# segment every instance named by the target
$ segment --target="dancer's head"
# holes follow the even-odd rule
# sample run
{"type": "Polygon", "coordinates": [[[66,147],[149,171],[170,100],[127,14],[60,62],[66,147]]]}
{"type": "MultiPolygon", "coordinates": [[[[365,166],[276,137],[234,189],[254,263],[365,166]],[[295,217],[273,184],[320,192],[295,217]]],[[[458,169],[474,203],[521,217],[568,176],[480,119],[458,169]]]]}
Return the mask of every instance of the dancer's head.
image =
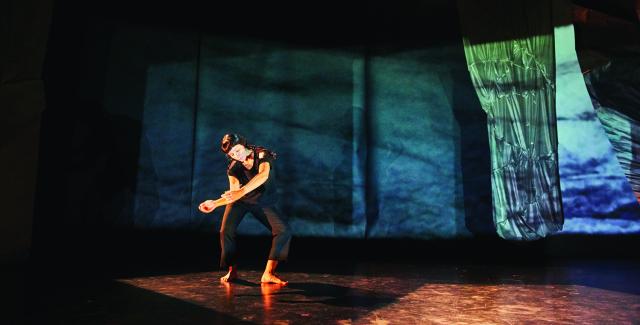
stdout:
{"type": "Polygon", "coordinates": [[[221,150],[230,158],[239,161],[244,162],[248,156],[251,152],[247,146],[247,142],[245,138],[237,134],[232,133],[224,135],[221,141],[221,150]]]}

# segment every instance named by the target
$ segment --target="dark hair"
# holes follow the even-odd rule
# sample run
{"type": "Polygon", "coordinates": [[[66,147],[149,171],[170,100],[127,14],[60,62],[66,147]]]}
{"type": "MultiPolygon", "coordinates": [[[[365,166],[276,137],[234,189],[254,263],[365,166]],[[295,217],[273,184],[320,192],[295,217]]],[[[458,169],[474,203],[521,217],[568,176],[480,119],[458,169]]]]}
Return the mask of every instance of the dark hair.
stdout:
{"type": "Polygon", "coordinates": [[[221,142],[221,149],[226,155],[235,145],[240,144],[246,147],[246,139],[240,135],[232,133],[228,134],[225,134],[222,139],[221,142]]]}
{"type": "Polygon", "coordinates": [[[253,151],[257,153],[264,152],[268,156],[275,160],[276,156],[276,153],[265,148],[264,147],[248,144],[246,138],[238,134],[233,133],[229,133],[224,135],[221,141],[221,149],[226,155],[235,145],[240,144],[244,146],[248,149],[253,151]]]}

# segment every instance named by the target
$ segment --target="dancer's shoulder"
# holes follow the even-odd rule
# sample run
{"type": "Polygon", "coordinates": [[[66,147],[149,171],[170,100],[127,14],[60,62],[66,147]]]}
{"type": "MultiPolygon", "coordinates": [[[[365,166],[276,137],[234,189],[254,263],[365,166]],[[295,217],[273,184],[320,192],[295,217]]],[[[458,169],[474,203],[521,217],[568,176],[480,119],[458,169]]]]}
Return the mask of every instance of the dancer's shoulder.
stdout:
{"type": "Polygon", "coordinates": [[[234,168],[236,167],[236,161],[234,160],[230,162],[227,168],[227,175],[229,175],[233,176],[234,172],[234,168]]]}

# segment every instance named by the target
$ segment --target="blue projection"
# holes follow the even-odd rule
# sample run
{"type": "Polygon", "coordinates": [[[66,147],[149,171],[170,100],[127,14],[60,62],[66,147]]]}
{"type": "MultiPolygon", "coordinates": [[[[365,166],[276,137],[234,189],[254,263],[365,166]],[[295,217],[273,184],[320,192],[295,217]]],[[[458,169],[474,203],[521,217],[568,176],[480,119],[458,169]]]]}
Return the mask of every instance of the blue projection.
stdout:
{"type": "Polygon", "coordinates": [[[565,221],[563,233],[595,233],[608,234],[640,232],[640,207],[617,159],[610,142],[596,114],[583,79],[575,50],[574,31],[573,26],[562,26],[555,29],[556,47],[557,89],[556,93],[561,184],[565,221]]]}
{"type": "MultiPolygon", "coordinates": [[[[422,46],[374,45],[368,48],[358,44],[338,46],[300,44],[229,36],[204,35],[193,32],[174,33],[124,25],[114,28],[104,84],[104,112],[115,134],[125,134],[111,145],[116,156],[137,153],[137,166],[127,167],[135,173],[135,184],[115,185],[103,199],[103,223],[141,228],[166,228],[218,232],[222,208],[206,216],[196,209],[203,200],[217,197],[229,186],[225,172],[227,162],[218,149],[221,135],[230,131],[245,135],[252,142],[278,152],[276,163],[280,201],[278,206],[296,236],[444,238],[456,238],[495,234],[491,212],[491,187],[489,149],[485,114],[480,106],[469,77],[461,39],[422,46]]],[[[575,55],[572,28],[566,27],[557,30],[557,98],[560,173],[565,218],[564,233],[640,233],[639,207],[589,100],[575,55]]],[[[267,230],[252,218],[245,218],[238,232],[245,234],[268,234],[267,230]]]]}

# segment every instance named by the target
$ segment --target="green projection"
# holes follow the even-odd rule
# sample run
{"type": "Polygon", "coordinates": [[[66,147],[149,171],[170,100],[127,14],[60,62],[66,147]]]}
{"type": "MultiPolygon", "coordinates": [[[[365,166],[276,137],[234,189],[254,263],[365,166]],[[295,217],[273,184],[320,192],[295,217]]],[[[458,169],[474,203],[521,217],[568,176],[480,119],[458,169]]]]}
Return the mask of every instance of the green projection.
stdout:
{"type": "Polygon", "coordinates": [[[514,1],[507,4],[500,1],[484,1],[480,4],[473,1],[459,1],[464,48],[469,72],[481,104],[486,113],[491,155],[493,211],[494,223],[498,234],[505,239],[531,240],[541,238],[562,229],[563,219],[559,182],[557,154],[558,150],[555,105],[555,74],[553,26],[550,1],[514,1]],[[476,15],[483,10],[483,15],[476,15]]]}

